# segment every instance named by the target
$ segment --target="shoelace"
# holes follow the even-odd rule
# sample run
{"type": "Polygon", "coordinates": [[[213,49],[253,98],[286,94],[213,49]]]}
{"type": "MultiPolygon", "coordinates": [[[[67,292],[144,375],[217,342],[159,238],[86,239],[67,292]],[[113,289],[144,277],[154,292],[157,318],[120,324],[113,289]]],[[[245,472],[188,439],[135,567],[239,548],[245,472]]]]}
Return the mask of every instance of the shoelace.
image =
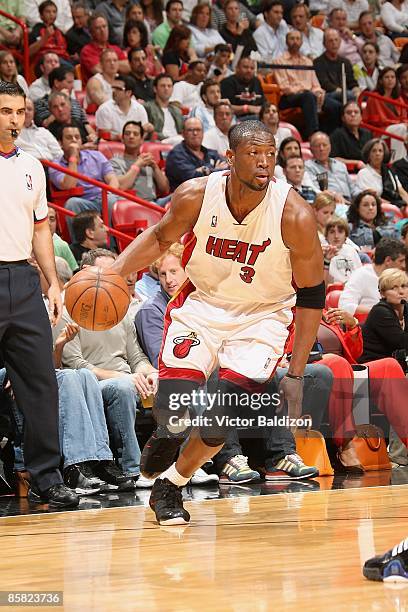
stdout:
{"type": "Polygon", "coordinates": [[[236,455],[236,456],[232,458],[232,461],[233,465],[241,469],[243,468],[247,468],[248,470],[248,465],[247,460],[248,462],[248,457],[241,455],[236,455]]]}
{"type": "Polygon", "coordinates": [[[291,455],[287,455],[286,458],[294,463],[299,466],[303,466],[303,462],[300,457],[296,454],[289,454],[291,455]]]}

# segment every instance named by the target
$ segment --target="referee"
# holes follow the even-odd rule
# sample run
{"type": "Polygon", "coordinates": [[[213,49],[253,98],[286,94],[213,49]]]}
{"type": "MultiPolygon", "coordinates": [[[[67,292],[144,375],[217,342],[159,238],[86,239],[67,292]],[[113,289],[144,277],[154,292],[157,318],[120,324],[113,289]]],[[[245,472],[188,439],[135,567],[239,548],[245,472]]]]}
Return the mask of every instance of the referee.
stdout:
{"type": "Polygon", "coordinates": [[[62,304],[56,274],[53,244],[47,218],[47,206],[45,174],[39,161],[15,146],[14,142],[23,126],[25,117],[25,94],[18,85],[0,81],[0,209],[1,213],[0,236],[0,349],[17,403],[24,415],[24,451],[25,465],[31,476],[30,502],[47,503],[53,507],[77,506],[79,501],[77,495],[63,484],[59,468],[61,459],[60,455],[58,431],[58,391],[52,356],[52,340],[50,323],[55,326],[61,316],[62,304]],[[48,292],[49,304],[49,317],[44,305],[37,270],[26,261],[33,253],[50,287],[48,292]]]}

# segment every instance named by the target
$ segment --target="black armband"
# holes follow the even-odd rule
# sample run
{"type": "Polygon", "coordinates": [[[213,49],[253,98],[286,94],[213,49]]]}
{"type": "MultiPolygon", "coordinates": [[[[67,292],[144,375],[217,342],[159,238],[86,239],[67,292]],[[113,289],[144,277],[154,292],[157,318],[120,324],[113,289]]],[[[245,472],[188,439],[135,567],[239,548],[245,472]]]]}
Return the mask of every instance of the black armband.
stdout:
{"type": "Polygon", "coordinates": [[[325,305],[326,292],[324,280],[318,285],[310,287],[298,288],[297,291],[297,295],[296,306],[304,308],[317,309],[323,309],[325,305]]]}

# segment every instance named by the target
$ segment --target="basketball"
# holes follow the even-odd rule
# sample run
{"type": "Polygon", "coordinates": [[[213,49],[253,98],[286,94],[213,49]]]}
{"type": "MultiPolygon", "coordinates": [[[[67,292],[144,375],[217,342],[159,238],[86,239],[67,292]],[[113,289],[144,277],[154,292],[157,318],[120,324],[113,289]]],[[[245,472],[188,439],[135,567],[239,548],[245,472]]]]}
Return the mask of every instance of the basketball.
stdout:
{"type": "Polygon", "coordinates": [[[70,316],[80,327],[93,331],[105,331],[117,325],[123,318],[127,312],[130,301],[128,288],[124,279],[113,271],[96,267],[89,267],[75,274],[66,286],[65,293],[65,305],[70,316]]]}

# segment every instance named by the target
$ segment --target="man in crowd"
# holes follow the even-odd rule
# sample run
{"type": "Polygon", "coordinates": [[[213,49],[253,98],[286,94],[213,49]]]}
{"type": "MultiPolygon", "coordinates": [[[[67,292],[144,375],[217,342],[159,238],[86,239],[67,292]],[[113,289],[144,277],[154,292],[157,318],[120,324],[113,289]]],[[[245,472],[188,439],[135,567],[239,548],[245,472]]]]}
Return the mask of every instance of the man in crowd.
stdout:
{"type": "Polygon", "coordinates": [[[302,45],[300,50],[301,54],[306,56],[313,60],[314,59],[322,54],[324,50],[323,43],[323,32],[320,28],[316,28],[310,25],[310,12],[309,7],[305,4],[294,4],[290,14],[292,27],[302,33],[302,45]]]}
{"type": "Polygon", "coordinates": [[[288,31],[288,26],[283,17],[284,6],[282,0],[267,0],[263,5],[263,11],[264,23],[257,28],[253,35],[255,41],[263,62],[268,63],[272,63],[273,59],[279,57],[286,50],[286,35],[288,31]]]}
{"type": "Polygon", "coordinates": [[[302,157],[293,156],[282,160],[282,166],[285,177],[288,183],[290,183],[293,187],[304,199],[310,203],[313,203],[316,196],[316,191],[310,186],[305,184],[304,178],[305,172],[305,165],[302,157]]]}
{"type": "Polygon", "coordinates": [[[105,102],[100,106],[96,112],[96,123],[98,130],[108,131],[110,135],[110,139],[120,140],[123,127],[128,121],[134,121],[141,122],[146,132],[150,132],[154,130],[153,125],[149,124],[147,114],[144,106],[135,100],[133,96],[133,87],[134,85],[132,77],[118,75],[112,85],[113,95],[112,99],[105,102]]]}
{"type": "Polygon", "coordinates": [[[218,82],[231,75],[234,72],[229,68],[231,56],[231,52],[230,47],[226,44],[219,43],[215,46],[214,51],[214,56],[212,64],[210,66],[207,74],[208,78],[212,78],[218,82]]]}
{"type": "Polygon", "coordinates": [[[154,127],[154,131],[156,132],[158,139],[166,143],[174,144],[179,143],[182,137],[180,135],[183,128],[183,119],[182,114],[178,106],[170,101],[173,91],[173,81],[172,77],[166,74],[160,74],[154,80],[153,86],[155,95],[154,101],[148,101],[145,105],[149,121],[154,127]]]}
{"type": "Polygon", "coordinates": [[[362,45],[361,41],[357,38],[352,30],[348,27],[347,20],[347,15],[344,9],[340,8],[333,8],[329,15],[328,19],[329,27],[335,29],[339,34],[341,41],[338,53],[343,58],[349,60],[352,65],[361,60],[360,52],[362,45]]]}
{"type": "Polygon", "coordinates": [[[145,200],[152,201],[156,200],[158,194],[164,194],[169,192],[169,183],[166,176],[156,163],[151,153],[140,153],[140,148],[143,142],[144,132],[143,128],[140,122],[131,121],[126,123],[123,128],[122,135],[122,140],[125,146],[125,150],[123,154],[117,154],[111,160],[112,167],[118,179],[119,187],[123,190],[135,190],[137,195],[145,200]]]}
{"type": "Polygon", "coordinates": [[[50,115],[54,118],[52,122],[48,124],[48,130],[59,140],[61,136],[62,127],[68,124],[76,125],[78,127],[80,134],[83,148],[95,148],[96,135],[88,120],[84,121],[79,120],[74,117],[74,112],[70,98],[64,92],[57,92],[50,95],[48,102],[50,115]]]}
{"type": "Polygon", "coordinates": [[[311,137],[310,142],[310,146],[313,156],[313,160],[307,160],[305,164],[308,173],[311,178],[313,187],[316,192],[320,191],[329,191],[337,203],[343,204],[350,201],[359,191],[356,183],[352,181],[349,175],[345,164],[330,156],[331,148],[329,136],[322,132],[315,132],[311,137]]]}
{"type": "Polygon", "coordinates": [[[173,148],[168,155],[166,162],[166,174],[169,180],[171,191],[174,191],[180,184],[189,179],[208,175],[214,171],[227,169],[228,165],[219,155],[215,150],[210,150],[202,146],[203,136],[203,129],[200,120],[195,118],[187,118],[184,124],[183,133],[184,140],[173,148]]]}
{"type": "Polygon", "coordinates": [[[109,42],[122,48],[123,38],[123,33],[126,17],[127,8],[134,2],[130,0],[105,0],[99,2],[97,8],[98,12],[105,16],[109,25],[109,42]]]}
{"type": "Polygon", "coordinates": [[[228,101],[219,101],[214,108],[214,114],[215,126],[204,133],[203,146],[209,149],[216,150],[221,157],[225,157],[226,150],[229,148],[228,134],[232,124],[233,114],[231,106],[228,101]]]}
{"type": "Polygon", "coordinates": [[[49,75],[48,79],[50,87],[50,93],[46,94],[35,102],[35,121],[38,126],[47,127],[54,119],[49,110],[49,98],[51,94],[62,92],[66,94],[70,99],[71,103],[72,119],[81,122],[88,122],[86,115],[78,101],[72,97],[72,93],[74,85],[74,69],[65,65],[53,69],[49,75]]]}
{"type": "Polygon", "coordinates": [[[111,49],[105,49],[102,53],[100,58],[101,72],[94,75],[88,80],[86,87],[86,106],[94,105],[98,108],[105,102],[112,99],[112,86],[117,77],[119,60],[115,51],[111,49]]]}
{"type": "Polygon", "coordinates": [[[130,65],[130,75],[134,81],[133,94],[138,101],[145,101],[153,100],[155,96],[153,86],[153,79],[147,77],[146,72],[147,68],[145,51],[141,48],[134,48],[129,50],[128,54],[128,58],[130,65]]]}
{"type": "Polygon", "coordinates": [[[174,86],[171,101],[179,103],[181,107],[185,107],[191,109],[202,105],[202,101],[200,95],[201,86],[206,76],[207,69],[203,60],[197,60],[190,63],[188,67],[188,71],[184,79],[175,83],[174,86]]]}
{"type": "Polygon", "coordinates": [[[29,97],[34,103],[38,100],[51,93],[51,89],[48,78],[49,74],[56,68],[60,66],[60,61],[58,55],[55,53],[50,52],[43,55],[38,62],[38,68],[41,74],[41,76],[34,81],[29,87],[29,97]]]}
{"type": "MultiPolygon", "coordinates": [[[[211,26],[219,31],[220,31],[222,27],[227,22],[226,16],[224,11],[224,7],[226,0],[216,0],[216,2],[212,4],[212,17],[211,26]]],[[[248,20],[250,25],[251,30],[254,29],[259,22],[256,17],[251,11],[248,7],[248,5],[238,1],[239,9],[239,13],[242,18],[248,20]]]]}
{"type": "Polygon", "coordinates": [[[362,150],[365,144],[373,137],[369,130],[360,127],[362,119],[361,110],[356,102],[351,101],[344,106],[342,112],[342,127],[337,128],[330,136],[332,156],[340,161],[356,163],[356,167],[361,166],[362,158],[362,150]]]}
{"type": "Polygon", "coordinates": [[[248,119],[257,118],[265,99],[262,87],[260,81],[255,75],[255,61],[248,57],[244,57],[239,60],[234,74],[221,81],[221,95],[223,99],[227,98],[230,102],[234,113],[241,119],[248,119]]]}
{"type": "MultiPolygon", "coordinates": [[[[81,135],[78,127],[67,125],[61,129],[61,144],[64,155],[55,162],[64,167],[93,179],[103,182],[118,189],[119,183],[110,163],[101,152],[95,151],[81,150],[81,135]]],[[[50,180],[57,189],[71,189],[79,186],[83,188],[83,197],[70,197],[65,204],[65,208],[77,214],[85,210],[93,210],[101,213],[102,207],[102,198],[100,189],[84,181],[79,180],[60,171],[51,168],[49,172],[50,180]]],[[[108,194],[108,202],[110,209],[118,197],[108,194]]],[[[67,217],[67,222],[71,236],[73,238],[71,217],[67,217]]]]}
{"type": "Polygon", "coordinates": [[[71,11],[74,24],[66,33],[65,36],[67,43],[67,48],[69,55],[79,61],[79,56],[82,49],[85,45],[91,42],[91,37],[89,32],[88,23],[90,12],[88,7],[83,1],[76,1],[72,6],[71,11]]]}
{"type": "Polygon", "coordinates": [[[39,159],[44,159],[52,161],[58,158],[62,155],[62,150],[56,138],[45,128],[36,126],[34,122],[34,105],[31,99],[26,98],[26,109],[24,126],[15,142],[21,149],[39,159]]]}
{"type": "Polygon", "coordinates": [[[182,23],[183,3],[179,0],[168,0],[165,7],[166,15],[166,19],[158,26],[155,29],[152,36],[152,41],[154,45],[159,46],[162,50],[165,47],[171,31],[175,25],[179,25],[182,23]]]}
{"type": "Polygon", "coordinates": [[[72,224],[72,230],[74,237],[74,241],[70,246],[71,251],[78,265],[81,264],[83,254],[91,250],[102,247],[106,247],[107,243],[107,230],[98,212],[94,210],[87,210],[77,214],[73,219],[72,224]]]}
{"type": "Polygon", "coordinates": [[[394,66],[398,63],[400,52],[389,37],[375,30],[375,19],[371,11],[366,10],[361,13],[358,20],[359,24],[360,37],[359,38],[362,44],[369,42],[377,44],[379,51],[379,63],[383,66],[394,66]]]}
{"type": "Polygon", "coordinates": [[[213,78],[210,78],[205,80],[201,87],[200,94],[202,103],[191,109],[189,117],[196,117],[202,121],[204,133],[215,126],[214,117],[214,108],[221,99],[221,93],[220,86],[217,80],[213,78]]]}
{"type": "MultiPolygon", "coordinates": [[[[77,271],[78,265],[72,252],[67,242],[62,239],[57,233],[57,214],[55,210],[50,206],[48,206],[48,221],[53,241],[54,251],[56,258],[56,265],[58,257],[64,259],[68,265],[71,272],[77,271]]],[[[57,276],[58,274],[58,265],[57,267],[57,276]]]]}
{"type": "Polygon", "coordinates": [[[378,278],[385,269],[394,268],[405,270],[406,266],[406,257],[407,253],[405,245],[401,241],[389,238],[383,238],[377,243],[374,255],[374,263],[365,265],[352,272],[340,296],[339,303],[339,308],[344,310],[352,314],[368,314],[373,306],[378,303],[381,298],[378,287],[378,278]]]}
{"type": "Polygon", "coordinates": [[[129,64],[125,52],[118,46],[109,44],[108,39],[109,34],[108,23],[105,16],[95,12],[89,20],[89,27],[92,41],[82,48],[80,55],[82,78],[84,85],[90,77],[94,74],[101,72],[100,58],[102,53],[105,49],[110,48],[116,51],[119,60],[118,71],[122,74],[128,74],[130,70],[129,64]]]}

